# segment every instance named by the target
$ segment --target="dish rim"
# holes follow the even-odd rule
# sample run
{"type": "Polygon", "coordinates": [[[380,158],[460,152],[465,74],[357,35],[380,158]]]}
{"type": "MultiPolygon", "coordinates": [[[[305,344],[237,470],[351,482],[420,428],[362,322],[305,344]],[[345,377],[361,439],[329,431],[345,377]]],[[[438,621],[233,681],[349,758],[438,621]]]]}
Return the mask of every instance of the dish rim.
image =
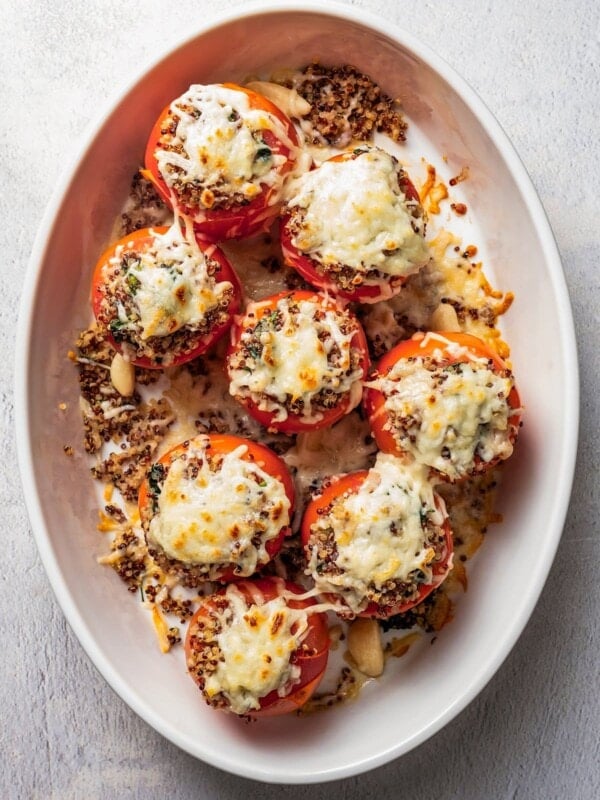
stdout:
{"type": "Polygon", "coordinates": [[[87,126],[67,168],[63,170],[42,217],[28,263],[21,295],[15,345],[15,423],[18,461],[25,503],[40,557],[56,598],[70,626],[92,663],[111,687],[135,713],[173,743],[191,755],[230,773],[258,781],[303,784],[335,780],[366,772],[409,752],[439,731],[460,713],[485,687],[510,653],[530,618],[547,579],[562,533],[570,499],[576,460],[579,423],[579,375],[573,314],[559,252],[547,217],[530,177],[509,138],[482,99],[460,74],[432,49],[411,33],[372,12],[335,2],[267,0],[245,4],[211,17],[210,21],[194,26],[194,31],[171,41],[107,99],[101,111],[87,126]],[[209,761],[194,749],[189,741],[132,693],[100,649],[87,627],[69,590],[44,521],[43,507],[36,483],[31,444],[29,396],[30,354],[34,324],[33,311],[42,276],[42,266],[55,222],[76,176],[77,170],[110,115],[147,73],[176,50],[226,24],[261,15],[279,15],[293,13],[344,19],[390,39],[425,63],[449,85],[471,110],[503,159],[522,196],[539,239],[547,273],[558,310],[557,333],[565,358],[565,399],[561,462],[556,467],[561,491],[556,493],[547,516],[549,524],[537,582],[524,592],[519,611],[494,657],[453,704],[412,737],[353,763],[284,779],[266,774],[264,770],[232,763],[225,754],[209,761]]]}

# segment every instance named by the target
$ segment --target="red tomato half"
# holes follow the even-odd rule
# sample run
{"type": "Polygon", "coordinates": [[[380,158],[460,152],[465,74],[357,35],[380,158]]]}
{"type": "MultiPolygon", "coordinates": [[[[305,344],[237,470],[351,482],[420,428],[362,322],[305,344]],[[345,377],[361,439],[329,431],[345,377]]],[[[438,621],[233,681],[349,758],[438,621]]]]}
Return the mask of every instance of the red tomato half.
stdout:
{"type": "MultiPolygon", "coordinates": [[[[417,333],[410,339],[400,342],[380,359],[373,379],[386,376],[392,368],[399,360],[404,359],[433,356],[435,352],[441,350],[444,363],[450,364],[472,360],[470,356],[474,359],[487,358],[493,371],[500,373],[508,370],[507,366],[501,358],[479,338],[469,334],[456,332],[440,332],[436,334],[466,350],[458,356],[445,350],[443,341],[433,336],[428,338],[422,333],[417,333]]],[[[391,422],[385,408],[385,395],[373,388],[367,388],[364,397],[364,405],[375,439],[380,450],[400,456],[405,454],[394,436],[391,422]]],[[[514,412],[508,419],[510,442],[514,443],[518,433],[521,415],[521,403],[517,388],[514,385],[507,398],[508,405],[514,412]]],[[[472,473],[481,473],[497,464],[500,458],[485,462],[476,454],[472,473]]]]}
{"type": "MultiPolygon", "coordinates": [[[[281,697],[275,689],[259,699],[260,708],[249,712],[250,717],[279,715],[296,711],[304,705],[316,689],[324,674],[328,660],[329,634],[325,614],[318,612],[308,614],[308,628],[299,648],[292,652],[290,662],[300,667],[300,676],[287,695],[281,697]]],[[[224,587],[217,594],[203,598],[200,607],[190,622],[185,644],[186,660],[191,677],[203,690],[204,678],[202,667],[197,664],[202,650],[203,632],[218,608],[217,604],[224,596],[228,588],[224,587]]],[[[276,578],[258,578],[251,581],[239,581],[234,586],[243,594],[248,606],[264,604],[283,594],[302,594],[306,591],[298,585],[276,578]]],[[[312,599],[293,600],[287,599],[288,607],[298,609],[309,609],[316,601],[312,599]]]]}
{"type": "MultiPolygon", "coordinates": [[[[350,320],[355,330],[350,341],[350,348],[358,352],[358,368],[365,377],[369,367],[368,345],[362,326],[348,310],[340,307],[333,298],[314,292],[302,290],[284,292],[249,304],[243,317],[237,317],[231,332],[231,339],[227,356],[228,371],[231,378],[233,359],[243,352],[244,345],[242,334],[249,329],[254,329],[261,320],[277,311],[278,303],[282,300],[290,300],[291,302],[314,301],[324,310],[331,310],[343,315],[350,320]]],[[[256,420],[266,427],[286,433],[296,433],[330,427],[353,409],[351,392],[341,394],[338,402],[334,407],[322,409],[320,418],[314,422],[303,419],[302,415],[290,410],[285,420],[279,422],[275,418],[278,412],[259,409],[251,397],[235,395],[237,400],[242,403],[256,420]]]]}
{"type": "MultiPolygon", "coordinates": [[[[170,337],[178,337],[174,342],[175,353],[161,351],[161,336],[151,337],[145,343],[151,350],[153,341],[156,346],[156,354],[138,356],[130,359],[136,366],[159,369],[188,362],[207,351],[228,329],[240,306],[241,290],[239,280],[233,268],[221,250],[212,244],[197,242],[205,258],[210,260],[216,268],[213,274],[215,282],[230,282],[233,288],[226,312],[221,315],[222,319],[211,326],[208,332],[197,333],[193,331],[186,333],[185,326],[170,337]]],[[[111,293],[107,273],[111,267],[110,260],[120,258],[123,252],[133,254],[146,252],[154,246],[157,237],[167,233],[168,227],[139,229],[123,237],[109,247],[98,261],[93,274],[91,295],[93,311],[99,323],[106,331],[108,339],[117,351],[123,352],[124,346],[128,341],[126,331],[119,335],[118,324],[117,298],[111,293]]],[[[130,347],[137,347],[135,341],[129,340],[130,347]]],[[[119,291],[127,291],[127,287],[122,286],[119,291]]]]}
{"type": "MultiPolygon", "coordinates": [[[[164,201],[175,211],[192,219],[196,230],[202,237],[215,242],[231,239],[245,238],[269,228],[279,211],[278,188],[263,183],[259,194],[249,202],[239,203],[227,208],[206,209],[182,201],[174,190],[169,188],[162,175],[156,158],[156,150],[171,137],[172,116],[170,103],[161,113],[150,134],[146,148],[144,176],[151,181],[164,201]]],[[[270,130],[266,129],[261,132],[265,144],[274,154],[284,156],[285,161],[275,169],[281,181],[292,168],[295,158],[295,149],[298,145],[297,135],[292,122],[280,109],[263,96],[247,88],[231,83],[223,83],[223,87],[244,94],[249,100],[251,109],[266,111],[278,119],[284,127],[287,141],[279,138],[270,130]]]]}
{"type": "MultiPolygon", "coordinates": [[[[304,253],[293,244],[294,235],[292,223],[293,213],[289,211],[283,215],[280,231],[281,245],[286,264],[296,269],[306,281],[318,288],[329,292],[335,295],[351,301],[367,303],[373,303],[392,296],[399,292],[406,279],[398,276],[389,276],[384,285],[380,282],[374,283],[363,282],[352,289],[342,287],[331,272],[324,267],[318,260],[304,253]]],[[[418,191],[403,170],[398,182],[401,190],[408,200],[416,201],[420,206],[420,200],[418,191]]],[[[349,151],[332,157],[329,161],[338,162],[356,159],[361,151],[349,151]]]]}
{"type": "MultiPolygon", "coordinates": [[[[432,566],[433,582],[419,585],[416,596],[409,601],[402,600],[390,605],[382,605],[371,601],[358,616],[385,619],[407,611],[420,603],[445,580],[451,568],[453,549],[452,533],[447,515],[442,526],[444,534],[443,557],[432,566]]],[[[357,493],[369,474],[367,470],[363,470],[341,476],[327,486],[320,495],[313,498],[305,510],[301,526],[301,540],[309,561],[311,556],[311,544],[312,528],[322,516],[328,513],[329,506],[347,493],[352,494],[357,493]]],[[[345,607],[340,595],[328,594],[324,598],[339,606],[341,610],[345,607]]],[[[434,495],[438,509],[443,507],[438,495],[434,495]]]]}
{"type": "MultiPolygon", "coordinates": [[[[295,500],[295,493],[293,480],[285,463],[269,447],[244,438],[225,434],[209,434],[208,438],[209,442],[206,452],[209,456],[223,456],[244,445],[247,451],[240,456],[245,461],[258,464],[263,470],[283,484],[284,490],[290,502],[288,517],[292,519],[295,500]]],[[[146,529],[154,515],[153,502],[157,495],[152,485],[152,470],[150,470],[148,476],[140,486],[138,501],[140,516],[146,529]]],[[[277,554],[281,548],[284,538],[291,533],[290,525],[285,524],[275,538],[271,539],[264,545],[269,558],[257,566],[261,568],[277,554]]],[[[193,439],[177,445],[162,456],[157,463],[167,468],[177,459],[187,452],[195,440],[193,439]]],[[[210,578],[226,582],[237,580],[240,576],[235,572],[235,564],[230,566],[225,565],[210,578]]],[[[163,560],[165,569],[185,574],[185,567],[164,555],[167,561],[163,560]]],[[[193,585],[199,581],[192,581],[193,585]]]]}

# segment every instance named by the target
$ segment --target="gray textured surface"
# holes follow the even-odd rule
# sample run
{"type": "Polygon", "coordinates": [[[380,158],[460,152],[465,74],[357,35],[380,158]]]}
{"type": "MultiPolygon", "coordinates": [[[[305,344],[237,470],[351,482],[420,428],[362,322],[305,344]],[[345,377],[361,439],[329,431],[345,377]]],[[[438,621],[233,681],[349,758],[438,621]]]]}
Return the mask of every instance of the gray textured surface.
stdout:
{"type": "Polygon", "coordinates": [[[545,206],[561,252],[575,314],[582,371],[582,429],[575,485],[566,527],[550,577],[532,619],[511,655],[481,695],[446,729],[402,759],[358,778],[314,787],[272,787],[228,776],[182,753],[138,719],[97,674],[64,621],[51,593],[29,528],[15,465],[12,389],[13,337],[23,272],[47,199],[87,124],[106,97],[137,71],[153,52],[205,18],[244,2],[180,0],[169,13],[161,0],[134,3],[27,0],[18,4],[0,0],[0,171],[3,263],[0,272],[0,366],[2,470],[0,485],[4,560],[0,575],[0,633],[3,645],[0,690],[0,797],[63,800],[86,798],[268,798],[286,795],[290,798],[459,798],[463,800],[551,798],[582,800],[600,797],[600,738],[598,589],[599,539],[600,365],[597,311],[600,306],[598,227],[600,68],[600,13],[596,0],[529,2],[523,0],[385,3],[381,0],[364,0],[350,4],[379,11],[427,42],[473,85],[500,121],[520,153],[545,206]]]}

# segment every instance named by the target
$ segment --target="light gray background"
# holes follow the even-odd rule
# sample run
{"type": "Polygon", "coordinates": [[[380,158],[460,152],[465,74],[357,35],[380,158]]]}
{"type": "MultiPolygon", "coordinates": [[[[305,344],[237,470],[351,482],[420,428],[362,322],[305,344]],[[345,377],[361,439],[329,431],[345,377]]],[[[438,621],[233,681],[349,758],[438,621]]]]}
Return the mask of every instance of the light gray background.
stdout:
{"type": "Polygon", "coordinates": [[[579,458],[567,524],[549,580],[531,620],[513,652],[483,693],[447,728],[404,758],[358,778],[310,787],[278,787],[255,783],[224,774],[181,752],[137,718],[96,673],[65,622],[51,592],[30,531],[16,468],[12,402],[13,340],[22,279],[36,230],[54,185],[99,106],[161,48],[211,16],[244,3],[227,0],[157,0],[85,2],[74,0],[0,0],[0,194],[2,226],[0,233],[0,336],[2,565],[0,569],[0,624],[2,677],[0,681],[0,797],[63,800],[129,798],[304,798],[477,800],[551,798],[582,800],[600,797],[598,597],[599,531],[599,336],[596,317],[600,301],[598,194],[600,187],[600,12],[597,0],[407,1],[360,0],[349,4],[379,12],[428,43],[470,82],[500,121],[522,157],[545,206],[561,252],[575,314],[582,376],[582,417],[579,458]]]}

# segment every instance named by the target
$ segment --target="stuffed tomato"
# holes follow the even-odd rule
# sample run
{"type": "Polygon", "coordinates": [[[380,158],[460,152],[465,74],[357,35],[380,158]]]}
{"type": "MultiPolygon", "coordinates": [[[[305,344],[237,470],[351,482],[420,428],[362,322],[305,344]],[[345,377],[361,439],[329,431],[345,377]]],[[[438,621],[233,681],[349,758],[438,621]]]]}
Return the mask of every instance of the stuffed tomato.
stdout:
{"type": "Polygon", "coordinates": [[[335,605],[340,615],[385,618],[407,611],[422,601],[443,582],[451,569],[453,548],[451,530],[443,501],[434,491],[423,468],[407,466],[393,456],[380,453],[372,469],[335,477],[307,506],[302,522],[301,535],[310,574],[319,593],[335,605]]]}
{"type": "Polygon", "coordinates": [[[368,350],[364,333],[355,316],[327,295],[300,290],[286,292],[249,304],[243,317],[237,319],[231,333],[231,342],[227,357],[227,366],[230,383],[230,394],[246,407],[249,413],[267,428],[292,433],[318,429],[333,424],[358,405],[362,396],[362,381],[368,370],[368,350]]]}
{"type": "Polygon", "coordinates": [[[173,448],[151,467],[139,493],[139,509],[149,553],[165,572],[176,576],[187,586],[197,586],[208,580],[228,581],[250,576],[269,562],[280,549],[284,538],[289,533],[294,503],[294,490],[291,476],[282,460],[266,446],[240,437],[222,434],[198,435],[173,448]]]}
{"type": "Polygon", "coordinates": [[[362,146],[356,149],[334,157],[297,179],[290,187],[281,228],[281,242],[286,263],[294,268],[312,285],[350,300],[371,303],[396,295],[409,275],[419,271],[429,261],[429,251],[424,239],[425,229],[424,213],[416,190],[405,172],[393,156],[379,148],[362,146]]]}
{"type": "Polygon", "coordinates": [[[301,587],[278,578],[260,578],[250,581],[240,581],[202,599],[198,610],[190,622],[185,646],[188,671],[210,706],[244,716],[271,716],[292,712],[302,707],[314,692],[324,673],[328,659],[329,637],[325,614],[311,609],[316,605],[314,599],[294,599],[305,592],[301,587]]]}
{"type": "Polygon", "coordinates": [[[213,241],[246,237],[268,228],[278,213],[286,174],[292,169],[297,155],[298,139],[292,123],[281,110],[262,95],[238,85],[228,83],[212,85],[193,85],[164,109],[153,128],[147,143],[144,174],[153,182],[162,197],[175,211],[192,219],[196,230],[204,237],[213,241]]]}
{"type": "Polygon", "coordinates": [[[365,406],[376,441],[381,450],[411,459],[430,468],[437,477],[453,481],[481,473],[511,456],[520,425],[521,403],[512,372],[501,358],[477,337],[465,333],[443,332],[439,333],[419,333],[396,346],[381,359],[365,393],[365,406]]]}
{"type": "Polygon", "coordinates": [[[162,368],[187,362],[208,350],[229,328],[240,303],[240,284],[231,264],[215,245],[199,243],[193,235],[176,222],[170,227],[140,229],[121,238],[102,255],[94,271],[92,289],[92,305],[97,321],[105,330],[114,347],[135,365],[150,368],[162,368]]]}

